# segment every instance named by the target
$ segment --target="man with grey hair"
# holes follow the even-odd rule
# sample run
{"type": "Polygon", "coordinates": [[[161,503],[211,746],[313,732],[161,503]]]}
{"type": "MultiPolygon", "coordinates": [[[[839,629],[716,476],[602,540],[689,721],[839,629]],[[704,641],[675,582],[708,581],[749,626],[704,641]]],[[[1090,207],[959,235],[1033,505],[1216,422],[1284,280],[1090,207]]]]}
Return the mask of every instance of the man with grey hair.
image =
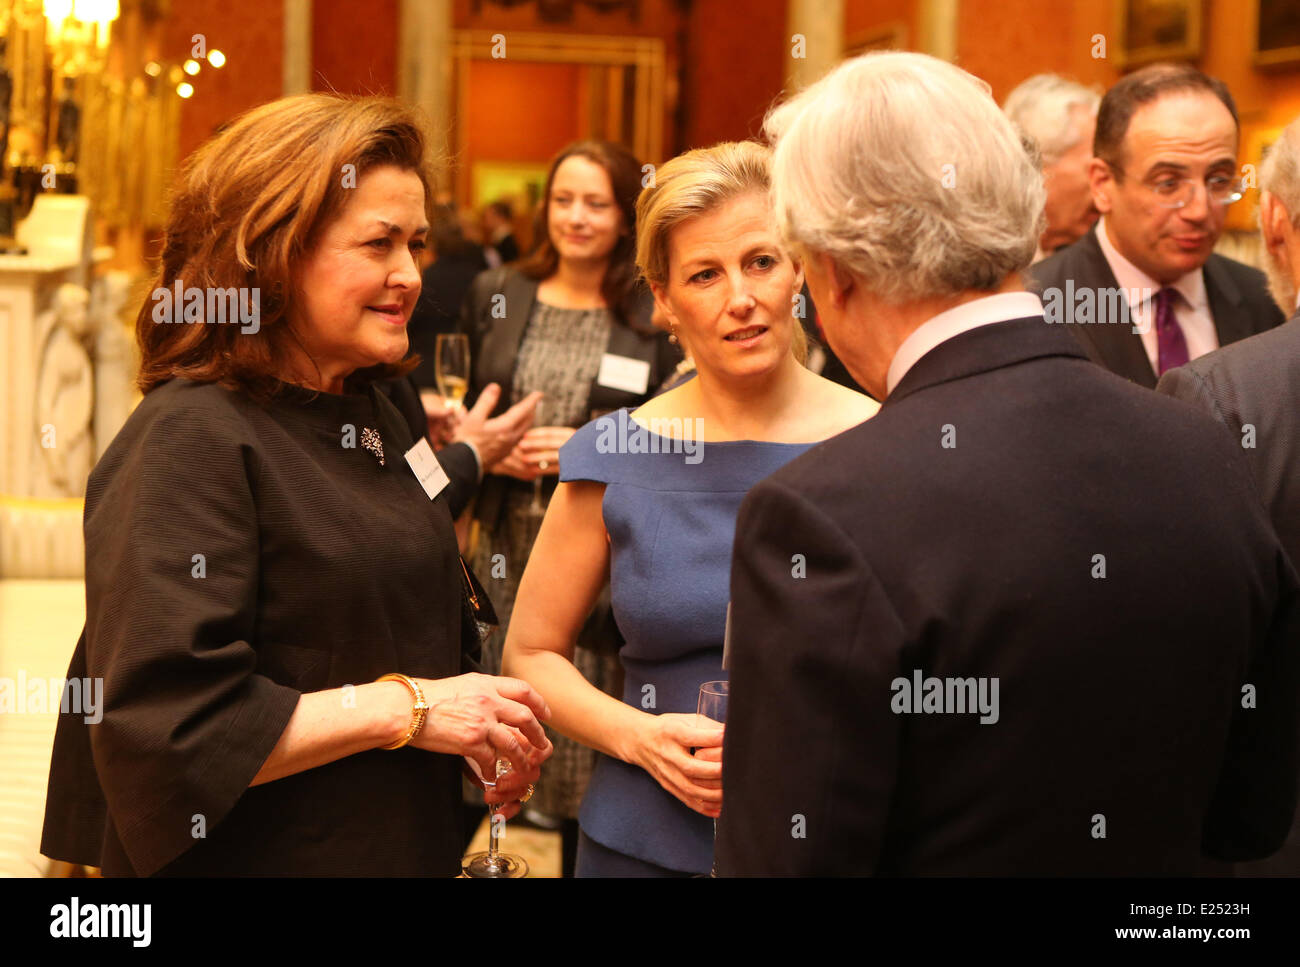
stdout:
{"type": "Polygon", "coordinates": [[[1054,74],[1038,74],[1029,78],[1016,87],[1006,99],[1003,110],[1015,125],[1037,144],[1041,157],[1046,196],[1045,211],[1047,224],[1039,240],[1035,262],[1081,238],[1095,223],[1099,214],[1093,202],[1089,175],[1096,115],[1101,96],[1096,91],[1054,74]]]}
{"type": "MultiPolygon", "coordinates": [[[[1284,325],[1225,347],[1164,374],[1156,391],[1191,402],[1223,423],[1246,455],[1257,490],[1292,561],[1300,563],[1300,301],[1296,300],[1300,283],[1300,119],[1287,126],[1260,169],[1261,201],[1259,219],[1266,255],[1270,291],[1289,321],[1284,325]]],[[[1300,875],[1300,824],[1294,824],[1286,845],[1275,857],[1241,867],[1238,872],[1300,875]]]]}
{"type": "Polygon", "coordinates": [[[1045,324],[1040,301],[1018,283],[1042,228],[1042,186],[1036,166],[982,82],[951,64],[919,54],[889,52],[849,60],[769,114],[774,217],[803,265],[830,343],[862,385],[885,401],[876,416],[792,461],[750,491],[739,514],[733,555],[728,712],[716,857],[721,874],[1066,875],[1173,875],[1224,871],[1226,861],[1267,856],[1283,842],[1296,800],[1296,576],[1253,492],[1239,450],[1210,419],[1091,365],[1066,329],[1045,324]]]}

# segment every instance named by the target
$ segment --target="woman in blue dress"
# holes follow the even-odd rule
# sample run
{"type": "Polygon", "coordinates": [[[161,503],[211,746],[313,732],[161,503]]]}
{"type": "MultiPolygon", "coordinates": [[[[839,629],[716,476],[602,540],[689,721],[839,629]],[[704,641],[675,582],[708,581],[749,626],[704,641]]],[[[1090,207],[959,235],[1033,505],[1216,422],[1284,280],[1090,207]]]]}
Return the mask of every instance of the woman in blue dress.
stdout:
{"type": "Polygon", "coordinates": [[[722,809],[721,756],[723,729],[695,716],[700,684],[726,678],[722,663],[732,544],[739,505],[751,486],[809,448],[873,416],[877,403],[804,368],[804,331],[795,316],[804,273],[779,241],[769,202],[769,150],[752,141],[690,151],[660,167],[637,201],[638,265],[675,337],[694,360],[697,376],[630,412],[625,408],[586,424],[560,450],[560,478],[519,590],[504,655],[504,673],[530,682],[552,707],[552,727],[602,753],[580,810],[577,876],[706,874],[712,866],[713,822],[722,809]],[[571,663],[574,640],[609,573],[614,615],[626,642],[619,653],[625,674],[621,701],[590,685],[571,663]]]}

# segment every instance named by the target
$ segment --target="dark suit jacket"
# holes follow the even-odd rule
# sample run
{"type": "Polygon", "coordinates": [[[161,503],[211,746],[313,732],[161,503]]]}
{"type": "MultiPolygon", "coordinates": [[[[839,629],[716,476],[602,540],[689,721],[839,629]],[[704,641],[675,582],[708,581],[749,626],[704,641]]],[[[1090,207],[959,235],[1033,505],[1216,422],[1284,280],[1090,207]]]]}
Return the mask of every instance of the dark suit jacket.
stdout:
{"type": "Polygon", "coordinates": [[[517,241],[513,233],[505,236],[493,246],[500,257],[503,264],[511,263],[519,258],[520,252],[517,241]]]}
{"type": "MultiPolygon", "coordinates": [[[[1221,347],[1280,325],[1285,319],[1269,296],[1265,275],[1255,269],[1217,254],[1212,254],[1203,269],[1208,301],[1221,347]]],[[[1115,289],[1118,284],[1097,240],[1099,224],[1076,242],[1028,269],[1031,287],[1039,292],[1052,287],[1065,291],[1067,280],[1073,280],[1074,288],[1115,289]]],[[[1154,388],[1158,379],[1143,348],[1141,337],[1131,326],[1115,323],[1097,323],[1090,325],[1068,325],[1090,359],[1117,374],[1148,388],[1154,388]]]]}
{"type": "MultiPolygon", "coordinates": [[[[504,266],[483,272],[473,281],[462,311],[461,331],[468,333],[471,347],[472,375],[466,406],[471,406],[485,385],[496,381],[501,387],[501,396],[494,415],[504,412],[512,404],[513,378],[518,351],[535,304],[539,282],[510,267],[504,266]],[[503,305],[504,316],[498,319],[493,315],[495,304],[503,305]],[[494,303],[494,296],[504,296],[503,303],[494,303]]],[[[666,334],[650,327],[652,303],[647,292],[637,305],[635,326],[619,323],[612,325],[606,352],[645,361],[651,365],[646,393],[638,394],[603,386],[593,379],[589,388],[587,410],[610,411],[626,406],[639,407],[672,373],[682,356],[677,347],[669,342],[666,334]]],[[[510,478],[487,475],[481,488],[476,516],[491,528],[496,524],[510,478]]]]}
{"type": "Polygon", "coordinates": [[[717,839],[718,872],[732,874],[1191,874],[1213,869],[1201,852],[1225,860],[1266,855],[1283,841],[1295,804],[1297,663],[1294,630],[1297,578],[1256,498],[1237,449],[1210,420],[1087,363],[1071,335],[1037,317],[984,326],[943,342],[913,365],[873,418],[813,449],[754,487],[739,512],[733,561],[731,697],[724,746],[724,803],[717,839]],[[997,721],[981,725],[981,715],[895,712],[914,671],[940,679],[998,682],[997,721]],[[1242,685],[1257,688],[1257,709],[1241,708],[1242,685]]]}
{"type": "MultiPolygon", "coordinates": [[[[1300,562],[1300,313],[1285,325],[1207,355],[1166,373],[1157,386],[1158,391],[1192,403],[1225,424],[1247,459],[1260,497],[1267,509],[1284,548],[1294,562],[1300,562]]],[[[1241,868],[1239,872],[1300,874],[1300,824],[1294,823],[1286,844],[1276,856],[1241,868]]]]}

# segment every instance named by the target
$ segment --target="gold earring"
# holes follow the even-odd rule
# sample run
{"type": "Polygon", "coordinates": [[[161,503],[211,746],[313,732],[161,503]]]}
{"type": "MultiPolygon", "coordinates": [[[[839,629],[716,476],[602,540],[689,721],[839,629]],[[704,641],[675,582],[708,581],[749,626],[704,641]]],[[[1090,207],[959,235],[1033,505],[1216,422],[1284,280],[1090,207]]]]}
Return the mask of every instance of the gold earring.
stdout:
{"type": "Polygon", "coordinates": [[[670,334],[669,339],[670,343],[677,344],[679,341],[677,335],[677,328],[675,323],[670,323],[670,334]]]}

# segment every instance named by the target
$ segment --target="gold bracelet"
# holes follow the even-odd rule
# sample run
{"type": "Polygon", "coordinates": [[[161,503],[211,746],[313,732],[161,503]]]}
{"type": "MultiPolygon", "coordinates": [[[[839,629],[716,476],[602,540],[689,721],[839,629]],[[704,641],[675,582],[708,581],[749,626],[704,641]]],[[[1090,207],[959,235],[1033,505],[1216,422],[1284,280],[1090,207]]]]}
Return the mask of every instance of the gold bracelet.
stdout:
{"type": "Polygon", "coordinates": [[[402,683],[411,691],[414,701],[412,712],[412,724],[405,737],[395,743],[381,747],[385,750],[393,750],[407,745],[420,731],[424,724],[427,713],[431,707],[426,702],[422,690],[417,682],[405,675],[397,673],[389,673],[378,678],[375,682],[398,681],[402,683]]]}

